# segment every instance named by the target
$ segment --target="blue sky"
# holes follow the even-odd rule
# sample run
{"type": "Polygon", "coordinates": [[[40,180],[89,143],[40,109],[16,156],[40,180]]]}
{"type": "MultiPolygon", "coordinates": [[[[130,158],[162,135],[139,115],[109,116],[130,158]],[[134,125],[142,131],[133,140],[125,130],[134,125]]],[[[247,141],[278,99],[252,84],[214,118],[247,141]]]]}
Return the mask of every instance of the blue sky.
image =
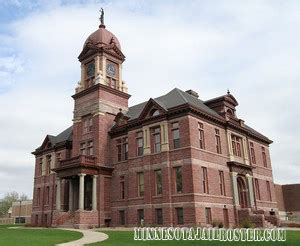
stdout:
{"type": "Polygon", "coordinates": [[[297,141],[299,137],[300,110],[297,106],[300,72],[299,64],[300,50],[299,36],[300,16],[300,1],[242,1],[236,0],[218,1],[72,1],[0,1],[0,149],[0,197],[11,189],[32,196],[32,188],[34,159],[30,152],[40,145],[46,134],[56,135],[71,124],[73,105],[71,96],[80,77],[80,65],[77,58],[88,35],[98,28],[99,7],[105,8],[105,24],[119,39],[126,58],[123,69],[123,78],[127,82],[131,96],[130,105],[161,95],[176,87],[183,90],[195,89],[203,100],[224,94],[229,89],[239,102],[236,114],[248,124],[272,139],[271,152],[275,181],[281,183],[299,182],[299,162],[297,141]]]}

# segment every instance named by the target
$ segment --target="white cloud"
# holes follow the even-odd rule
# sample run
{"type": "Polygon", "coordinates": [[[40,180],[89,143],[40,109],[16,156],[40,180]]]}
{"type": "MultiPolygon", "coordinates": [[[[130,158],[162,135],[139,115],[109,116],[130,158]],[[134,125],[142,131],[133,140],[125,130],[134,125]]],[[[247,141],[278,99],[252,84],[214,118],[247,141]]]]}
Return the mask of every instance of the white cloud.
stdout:
{"type": "MultiPolygon", "coordinates": [[[[295,174],[297,146],[294,144],[299,136],[299,110],[297,106],[297,91],[299,91],[299,64],[297,60],[300,50],[298,29],[300,21],[297,11],[300,3],[291,1],[288,5],[281,2],[255,1],[221,1],[216,4],[211,1],[176,1],[155,1],[151,4],[141,1],[104,3],[106,27],[120,39],[123,51],[127,57],[124,65],[123,76],[128,85],[131,98],[131,105],[162,94],[176,87],[198,91],[202,99],[218,96],[229,88],[239,101],[238,114],[249,124],[276,141],[272,146],[272,157],[275,180],[281,182],[299,182],[299,177],[295,174]],[[290,168],[283,172],[283,166],[290,168]]],[[[80,76],[80,65],[77,59],[85,39],[98,27],[98,15],[99,3],[61,5],[58,1],[44,9],[36,10],[29,15],[10,24],[11,36],[0,35],[2,50],[9,50],[12,55],[7,55],[0,58],[0,88],[11,87],[6,93],[0,95],[0,104],[2,108],[0,112],[0,142],[1,168],[11,166],[20,176],[20,181],[28,186],[19,186],[13,177],[9,177],[0,171],[0,196],[11,188],[31,195],[34,160],[30,152],[40,145],[46,134],[56,134],[71,124],[73,105],[71,95],[80,76]],[[11,183],[11,187],[3,186],[4,182],[11,183]]]]}

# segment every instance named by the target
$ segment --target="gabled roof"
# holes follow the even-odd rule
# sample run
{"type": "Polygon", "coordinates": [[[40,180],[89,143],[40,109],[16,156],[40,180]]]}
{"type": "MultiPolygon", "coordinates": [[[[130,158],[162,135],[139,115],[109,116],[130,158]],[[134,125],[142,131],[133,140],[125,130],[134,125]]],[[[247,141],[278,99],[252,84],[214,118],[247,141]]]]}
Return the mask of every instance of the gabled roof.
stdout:
{"type": "Polygon", "coordinates": [[[48,141],[50,141],[51,145],[53,146],[58,143],[66,141],[72,141],[72,134],[73,126],[71,126],[65,130],[57,135],[58,136],[48,135],[46,136],[42,144],[37,150],[43,149],[48,141]]]}
{"type": "MultiPolygon", "coordinates": [[[[158,97],[154,99],[153,100],[163,108],[166,110],[176,107],[181,105],[188,104],[197,108],[215,117],[222,119],[222,118],[218,113],[211,109],[203,103],[203,101],[177,88],[175,88],[166,94],[162,96],[158,97]]],[[[130,120],[136,119],[139,118],[139,117],[148,102],[149,101],[130,107],[127,114],[130,118],[130,120]]]]}

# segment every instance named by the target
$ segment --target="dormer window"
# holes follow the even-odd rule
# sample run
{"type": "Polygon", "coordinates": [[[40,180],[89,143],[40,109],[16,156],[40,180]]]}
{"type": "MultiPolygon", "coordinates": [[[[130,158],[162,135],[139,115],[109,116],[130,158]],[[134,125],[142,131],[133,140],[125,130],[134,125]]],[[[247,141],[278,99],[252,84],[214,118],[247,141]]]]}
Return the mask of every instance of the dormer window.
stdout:
{"type": "Polygon", "coordinates": [[[154,108],[151,112],[151,114],[150,114],[152,117],[160,115],[160,114],[159,110],[155,109],[154,108]]]}
{"type": "Polygon", "coordinates": [[[230,116],[234,117],[234,114],[232,110],[231,109],[227,109],[227,114],[230,116]]]}

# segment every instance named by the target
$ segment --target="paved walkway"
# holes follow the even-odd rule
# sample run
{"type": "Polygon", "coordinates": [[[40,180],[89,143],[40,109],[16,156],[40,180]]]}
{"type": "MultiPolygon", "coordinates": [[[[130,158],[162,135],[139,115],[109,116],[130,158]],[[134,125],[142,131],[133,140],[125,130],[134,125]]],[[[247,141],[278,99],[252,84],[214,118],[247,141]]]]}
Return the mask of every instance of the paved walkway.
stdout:
{"type": "Polygon", "coordinates": [[[84,236],[80,239],[73,241],[67,243],[57,244],[57,246],[80,246],[86,244],[98,242],[108,239],[108,235],[104,233],[91,230],[84,230],[68,228],[60,228],[58,229],[73,231],[81,232],[83,235],[84,236]]]}

